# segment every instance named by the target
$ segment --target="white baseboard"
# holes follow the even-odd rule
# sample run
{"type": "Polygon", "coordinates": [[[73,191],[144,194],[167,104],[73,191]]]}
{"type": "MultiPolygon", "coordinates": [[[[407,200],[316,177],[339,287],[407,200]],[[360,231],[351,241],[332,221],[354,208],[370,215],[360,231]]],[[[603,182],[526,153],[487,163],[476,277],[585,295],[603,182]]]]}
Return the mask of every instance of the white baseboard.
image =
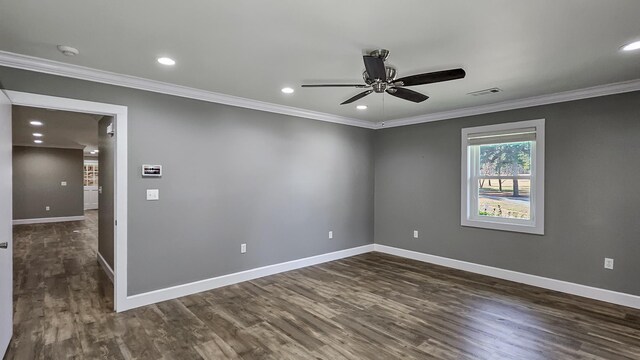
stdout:
{"type": "Polygon", "coordinates": [[[374,250],[374,244],[362,246],[310,257],[262,267],[194,282],[126,297],[125,310],[131,309],[164,301],[218,288],[258,278],[305,267],[371,252],[374,250]]]}
{"type": "Polygon", "coordinates": [[[492,267],[438,256],[383,245],[375,244],[374,251],[380,252],[420,261],[488,276],[534,286],[593,299],[638,309],[640,309],[640,296],[617,292],[578,284],[524,273],[492,267]]]}
{"type": "Polygon", "coordinates": [[[112,283],[114,282],[114,272],[113,270],[100,253],[98,251],[97,256],[97,261],[106,274],[108,276],[112,283]]]}
{"type": "Polygon", "coordinates": [[[43,218],[21,219],[13,219],[13,225],[33,224],[44,223],[64,222],[73,221],[81,221],[85,220],[85,216],[70,216],[66,217],[57,217],[43,218]]]}
{"type": "MultiPolygon", "coordinates": [[[[194,282],[148,292],[127,297],[122,311],[177,298],[271,275],[375,251],[457,269],[561,292],[634,308],[640,309],[640,296],[617,292],[519,272],[447,258],[378,244],[372,244],[315,256],[262,267],[194,282]]],[[[98,253],[98,261],[112,279],[113,271],[98,253]]]]}

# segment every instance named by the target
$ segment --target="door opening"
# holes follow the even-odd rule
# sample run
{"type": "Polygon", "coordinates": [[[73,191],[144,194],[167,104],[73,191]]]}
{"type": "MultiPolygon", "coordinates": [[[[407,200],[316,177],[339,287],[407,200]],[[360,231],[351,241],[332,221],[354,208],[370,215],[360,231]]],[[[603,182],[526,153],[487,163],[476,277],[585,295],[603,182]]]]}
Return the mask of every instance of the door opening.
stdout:
{"type": "MultiPolygon", "coordinates": [[[[113,305],[114,310],[121,311],[129,309],[127,294],[127,189],[127,148],[128,108],[123,106],[43,95],[7,90],[3,90],[11,105],[36,108],[52,113],[61,112],[70,112],[92,114],[98,118],[99,136],[98,147],[94,149],[88,148],[87,155],[94,155],[93,159],[98,161],[97,181],[98,185],[98,209],[100,213],[100,224],[113,233],[113,261],[103,261],[110,263],[113,275],[114,298],[113,305]],[[104,186],[100,195],[100,187],[105,185],[108,180],[113,184],[108,190],[104,186]],[[106,219],[106,214],[110,214],[111,219],[106,219]],[[91,150],[97,150],[95,154],[91,154],[91,150]],[[103,152],[100,148],[110,149],[103,152]],[[104,169],[111,169],[110,173],[104,169]]],[[[11,140],[6,144],[6,139],[2,138],[0,144],[7,145],[11,149],[11,140]]],[[[84,168],[83,166],[82,185],[84,187],[84,168]]],[[[84,195],[81,200],[84,208],[84,195]]]]}
{"type": "MultiPolygon", "coordinates": [[[[113,308],[114,224],[115,165],[114,161],[115,141],[104,129],[114,123],[114,116],[12,105],[12,149],[14,245],[13,249],[14,277],[18,280],[14,284],[15,301],[26,303],[35,298],[55,298],[62,309],[43,309],[45,319],[48,311],[63,311],[66,306],[78,301],[75,297],[93,298],[92,306],[113,308]],[[98,176],[101,168],[104,179],[98,176]],[[76,290],[68,293],[67,288],[76,290]]],[[[16,307],[16,318],[29,318],[29,308],[16,307]]]]}
{"type": "MultiPolygon", "coordinates": [[[[127,284],[127,107],[123,106],[5,90],[0,90],[0,197],[10,206],[2,206],[0,212],[0,304],[0,355],[4,355],[13,333],[13,278],[12,263],[14,247],[12,222],[14,218],[12,202],[14,184],[12,177],[13,168],[12,107],[20,106],[36,108],[52,112],[72,112],[94,114],[100,117],[99,130],[104,119],[104,134],[110,135],[112,151],[106,151],[104,160],[98,155],[98,164],[110,160],[111,175],[102,171],[102,181],[110,180],[113,184],[111,192],[107,192],[99,202],[108,204],[107,198],[111,200],[111,210],[99,204],[95,216],[103,208],[112,215],[101,222],[113,235],[112,247],[113,251],[112,269],[113,279],[113,310],[122,311],[131,308],[126,292],[127,284]]],[[[73,267],[82,267],[82,263],[62,262],[48,264],[46,271],[50,276],[65,270],[74,271],[73,267]]],[[[62,291],[72,291],[75,289],[58,286],[61,277],[51,276],[47,285],[62,291]]],[[[34,130],[30,135],[34,144],[44,144],[44,132],[34,130]]],[[[68,224],[79,223],[79,221],[64,222],[63,230],[75,234],[74,230],[91,234],[88,229],[74,228],[68,224]]],[[[58,179],[55,184],[60,187],[67,187],[71,185],[69,180],[58,179]]],[[[65,306],[57,297],[62,293],[49,298],[53,304],[65,306]]],[[[51,222],[43,220],[37,226],[44,227],[54,226],[51,222]]],[[[80,166],[80,187],[84,184],[84,169],[80,166]]],[[[103,266],[108,263],[102,256],[97,255],[98,263],[103,266]]],[[[82,194],[79,201],[82,210],[85,206],[82,194]]],[[[44,211],[53,211],[51,205],[44,205],[44,211]]],[[[48,250],[54,252],[62,250],[52,246],[48,250]]],[[[14,282],[27,281],[27,279],[19,278],[14,282]]],[[[78,220],[86,219],[84,214],[79,216],[78,220]]],[[[37,187],[30,194],[42,190],[37,187]]],[[[92,261],[95,267],[96,262],[95,257],[92,261]]],[[[59,322],[65,319],[57,318],[59,322]]],[[[99,166],[104,170],[106,166],[99,166]]]]}

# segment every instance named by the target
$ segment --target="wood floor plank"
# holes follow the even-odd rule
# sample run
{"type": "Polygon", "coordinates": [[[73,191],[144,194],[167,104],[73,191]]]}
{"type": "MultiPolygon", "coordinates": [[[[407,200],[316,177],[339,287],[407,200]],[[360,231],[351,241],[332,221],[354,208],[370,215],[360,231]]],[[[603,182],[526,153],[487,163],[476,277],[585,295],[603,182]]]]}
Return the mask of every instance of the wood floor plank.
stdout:
{"type": "Polygon", "coordinates": [[[87,212],[86,221],[16,226],[14,244],[14,336],[4,359],[244,359],[331,359],[584,359],[589,360],[640,359],[640,311],[533,287],[378,253],[371,253],[254,280],[117,314],[112,311],[113,303],[112,285],[97,263],[97,212],[87,212]]]}

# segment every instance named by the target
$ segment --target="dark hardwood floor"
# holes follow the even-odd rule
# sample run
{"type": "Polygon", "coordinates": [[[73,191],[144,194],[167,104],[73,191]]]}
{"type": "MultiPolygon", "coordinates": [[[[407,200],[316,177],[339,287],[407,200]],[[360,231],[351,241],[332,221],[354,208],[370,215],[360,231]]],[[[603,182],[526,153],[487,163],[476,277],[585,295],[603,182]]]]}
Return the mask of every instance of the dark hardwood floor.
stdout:
{"type": "Polygon", "coordinates": [[[5,359],[379,359],[640,359],[640,311],[377,253],[372,253],[272,276],[117,314],[112,312],[112,285],[96,263],[96,213],[90,213],[87,222],[15,226],[15,334],[5,359]]]}

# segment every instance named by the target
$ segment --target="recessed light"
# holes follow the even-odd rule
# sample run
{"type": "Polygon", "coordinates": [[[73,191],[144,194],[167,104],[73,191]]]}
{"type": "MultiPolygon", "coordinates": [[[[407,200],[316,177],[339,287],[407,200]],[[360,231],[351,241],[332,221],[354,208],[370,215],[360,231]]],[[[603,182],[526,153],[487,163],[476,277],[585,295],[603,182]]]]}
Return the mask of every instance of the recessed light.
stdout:
{"type": "Polygon", "coordinates": [[[162,64],[163,65],[171,66],[175,65],[176,61],[172,59],[167,57],[161,57],[157,59],[158,63],[162,64]]]}
{"type": "Polygon", "coordinates": [[[44,135],[40,133],[33,133],[32,135],[35,137],[41,137],[44,135]]]}
{"type": "Polygon", "coordinates": [[[623,46],[622,49],[624,51],[631,51],[640,49],[640,41],[636,41],[623,46]]]}
{"type": "Polygon", "coordinates": [[[30,121],[30,124],[34,126],[41,126],[44,124],[40,121],[30,121]]]}
{"type": "Polygon", "coordinates": [[[43,141],[41,140],[34,140],[34,143],[39,144],[43,143],[43,141]]]}
{"type": "Polygon", "coordinates": [[[282,88],[281,91],[286,94],[290,94],[294,92],[294,89],[289,87],[284,87],[286,88],[282,88]]]}
{"type": "Polygon", "coordinates": [[[359,110],[366,110],[368,107],[365,105],[358,105],[355,107],[359,110]]]}

